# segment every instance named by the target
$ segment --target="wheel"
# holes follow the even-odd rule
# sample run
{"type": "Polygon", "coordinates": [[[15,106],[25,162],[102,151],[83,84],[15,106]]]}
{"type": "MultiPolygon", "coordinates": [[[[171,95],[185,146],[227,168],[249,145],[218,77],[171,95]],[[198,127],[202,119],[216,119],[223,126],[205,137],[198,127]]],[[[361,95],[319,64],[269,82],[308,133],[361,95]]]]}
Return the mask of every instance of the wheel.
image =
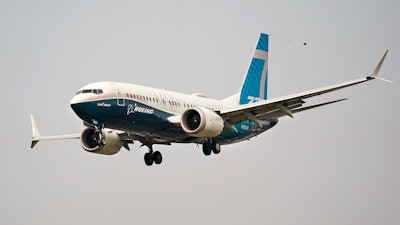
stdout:
{"type": "Polygon", "coordinates": [[[151,153],[145,153],[144,158],[145,163],[147,166],[151,166],[153,163],[153,154],[151,153]]]}
{"type": "Polygon", "coordinates": [[[211,154],[211,145],[210,147],[209,143],[203,143],[203,151],[204,155],[208,156],[209,155],[211,154]]]}
{"type": "Polygon", "coordinates": [[[162,156],[160,152],[158,151],[157,151],[153,153],[153,157],[152,157],[154,162],[157,164],[160,164],[162,161],[162,156]]]}
{"type": "Polygon", "coordinates": [[[212,142],[211,147],[211,148],[214,154],[219,154],[221,150],[221,147],[219,143],[217,142],[212,142]]]}

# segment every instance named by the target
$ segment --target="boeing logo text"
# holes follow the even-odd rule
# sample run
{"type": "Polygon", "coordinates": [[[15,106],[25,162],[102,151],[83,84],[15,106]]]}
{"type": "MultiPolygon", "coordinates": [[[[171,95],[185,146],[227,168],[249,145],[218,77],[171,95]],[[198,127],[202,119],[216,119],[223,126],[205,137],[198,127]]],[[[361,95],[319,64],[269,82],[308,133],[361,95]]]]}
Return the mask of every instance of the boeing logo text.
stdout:
{"type": "Polygon", "coordinates": [[[136,105],[136,102],[134,105],[130,104],[128,105],[127,110],[127,115],[137,112],[142,113],[149,114],[153,114],[154,110],[149,108],[140,107],[136,105]]]}

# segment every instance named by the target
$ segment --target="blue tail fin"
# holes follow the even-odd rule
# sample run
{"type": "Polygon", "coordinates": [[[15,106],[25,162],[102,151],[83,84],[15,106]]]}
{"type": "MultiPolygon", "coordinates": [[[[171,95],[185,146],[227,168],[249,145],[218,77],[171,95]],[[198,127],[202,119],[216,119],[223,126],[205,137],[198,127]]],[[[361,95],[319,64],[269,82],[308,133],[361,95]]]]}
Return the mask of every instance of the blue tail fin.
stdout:
{"type": "Polygon", "coordinates": [[[269,36],[262,33],[259,38],[257,45],[255,49],[247,71],[247,73],[240,91],[240,97],[239,104],[246,104],[258,101],[267,99],[268,79],[268,48],[269,36]]]}

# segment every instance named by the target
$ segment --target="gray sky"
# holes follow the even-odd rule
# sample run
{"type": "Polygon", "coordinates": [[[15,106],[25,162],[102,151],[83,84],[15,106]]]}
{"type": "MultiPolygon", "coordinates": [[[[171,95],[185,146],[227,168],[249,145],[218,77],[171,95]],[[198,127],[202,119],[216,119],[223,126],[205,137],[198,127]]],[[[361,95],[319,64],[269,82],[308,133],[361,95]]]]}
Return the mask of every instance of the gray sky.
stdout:
{"type": "Polygon", "coordinates": [[[0,153],[0,224],[286,224],[400,224],[400,169],[399,156],[400,110],[398,64],[400,57],[399,1],[393,1],[228,1],[192,3],[185,1],[165,1],[142,3],[126,1],[12,1],[0,1],[0,90],[2,98],[2,149],[0,153]],[[76,140],[39,143],[34,150],[30,150],[31,129],[29,115],[34,114],[42,136],[80,132],[84,126],[70,108],[69,102],[76,90],[87,83],[104,80],[129,82],[187,93],[201,92],[213,98],[225,98],[238,90],[260,31],[302,42],[308,42],[307,46],[274,38],[270,39],[269,97],[277,97],[369,75],[386,49],[391,49],[380,74],[398,84],[375,81],[312,99],[316,102],[346,97],[350,100],[281,119],[276,127],[250,141],[223,147],[221,154],[205,157],[197,145],[154,146],[163,153],[164,161],[160,166],[146,167],[143,161],[145,150],[136,143],[130,152],[123,150],[112,157],[86,153],[76,140]]]}

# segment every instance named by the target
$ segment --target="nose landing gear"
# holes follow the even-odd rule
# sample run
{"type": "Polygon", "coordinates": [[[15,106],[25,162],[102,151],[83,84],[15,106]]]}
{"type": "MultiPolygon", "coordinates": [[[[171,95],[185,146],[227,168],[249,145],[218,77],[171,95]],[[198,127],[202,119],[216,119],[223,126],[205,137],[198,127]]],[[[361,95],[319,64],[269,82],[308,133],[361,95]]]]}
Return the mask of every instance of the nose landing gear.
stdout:
{"type": "Polygon", "coordinates": [[[96,142],[98,146],[102,146],[106,145],[106,140],[105,136],[103,132],[103,129],[96,129],[94,133],[94,139],[95,139],[94,141],[96,142]]]}

